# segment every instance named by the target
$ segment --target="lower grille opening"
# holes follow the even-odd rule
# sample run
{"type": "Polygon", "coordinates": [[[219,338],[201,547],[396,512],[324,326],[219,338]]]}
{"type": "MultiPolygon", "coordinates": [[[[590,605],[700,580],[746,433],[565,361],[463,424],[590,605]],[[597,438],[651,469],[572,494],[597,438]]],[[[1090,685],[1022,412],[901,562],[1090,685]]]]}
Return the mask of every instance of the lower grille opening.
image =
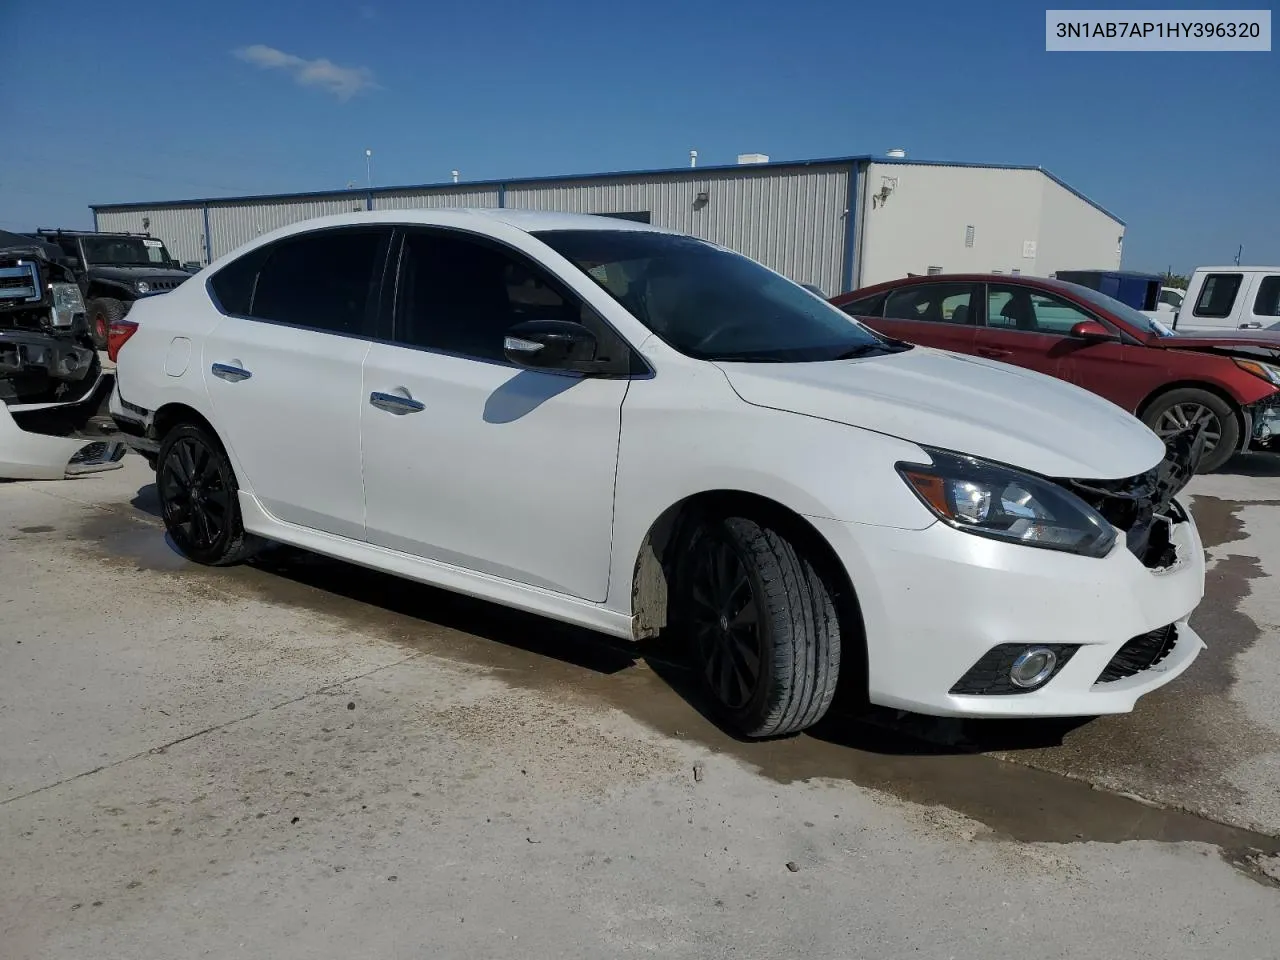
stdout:
{"type": "Polygon", "coordinates": [[[1169,656],[1177,642],[1177,626],[1172,624],[1132,638],[1124,644],[1100,674],[1096,683],[1107,683],[1131,677],[1157,665],[1169,656]]]}
{"type": "Polygon", "coordinates": [[[1009,643],[995,646],[984,654],[948,692],[953,695],[1011,695],[1032,693],[1050,683],[1072,656],[1079,646],[1068,644],[1043,644],[1009,643]],[[1056,657],[1056,665],[1049,678],[1032,689],[1017,686],[1010,680],[1010,672],[1016,659],[1031,646],[1044,647],[1052,651],[1056,657]]]}

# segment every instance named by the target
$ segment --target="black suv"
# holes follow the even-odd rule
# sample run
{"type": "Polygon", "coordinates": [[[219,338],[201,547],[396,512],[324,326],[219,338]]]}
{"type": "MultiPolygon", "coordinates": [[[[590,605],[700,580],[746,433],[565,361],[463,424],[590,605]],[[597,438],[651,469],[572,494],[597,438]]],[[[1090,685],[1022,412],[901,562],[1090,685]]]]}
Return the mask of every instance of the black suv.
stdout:
{"type": "Polygon", "coordinates": [[[60,230],[38,230],[36,236],[46,241],[57,244],[76,266],[88,312],[90,333],[99,349],[105,348],[110,323],[125,316],[134,300],[174,289],[191,275],[172,256],[162,242],[148,234],[84,232],[60,230]]]}

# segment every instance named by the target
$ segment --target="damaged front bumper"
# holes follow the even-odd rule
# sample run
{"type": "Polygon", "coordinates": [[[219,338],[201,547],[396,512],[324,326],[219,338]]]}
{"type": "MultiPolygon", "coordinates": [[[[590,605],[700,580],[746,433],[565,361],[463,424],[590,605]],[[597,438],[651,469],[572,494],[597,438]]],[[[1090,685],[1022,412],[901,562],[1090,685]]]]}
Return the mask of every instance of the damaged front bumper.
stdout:
{"type": "Polygon", "coordinates": [[[114,374],[101,371],[90,389],[74,402],[0,403],[0,480],[44,480],[61,479],[119,468],[127,449],[114,435],[114,431],[103,414],[114,383],[114,374]]]}
{"type": "Polygon", "coordinates": [[[1204,441],[1189,435],[1169,442],[1166,459],[1146,474],[1121,481],[1057,481],[1093,504],[1124,536],[1104,558],[1089,557],[978,538],[939,521],[920,531],[808,518],[835,550],[857,591],[867,649],[868,693],[874,704],[931,715],[1004,718],[1083,716],[1128,712],[1142,696],[1170,682],[1191,665],[1205,645],[1187,622],[1205,594],[1205,555],[1194,520],[1176,498],[1193,474],[1204,441]],[[1052,649],[1057,663],[1048,680],[1030,690],[1011,683],[1013,662],[1031,649],[1052,649]]]}

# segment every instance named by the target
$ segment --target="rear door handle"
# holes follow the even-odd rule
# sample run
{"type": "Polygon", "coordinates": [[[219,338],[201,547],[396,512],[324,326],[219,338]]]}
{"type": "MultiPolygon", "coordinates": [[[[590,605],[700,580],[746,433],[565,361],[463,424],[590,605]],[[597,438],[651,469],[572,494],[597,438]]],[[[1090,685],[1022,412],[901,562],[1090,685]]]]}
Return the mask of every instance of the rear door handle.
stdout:
{"type": "Polygon", "coordinates": [[[213,363],[211,367],[211,371],[213,375],[226,381],[234,383],[249,379],[252,375],[250,371],[234,364],[217,363],[213,363]]]}
{"type": "Polygon", "coordinates": [[[1262,329],[1262,322],[1254,322],[1246,322],[1239,325],[1240,329],[1262,329]]]}
{"type": "Polygon", "coordinates": [[[983,357],[992,358],[1000,358],[1010,356],[1013,351],[993,348],[978,347],[976,352],[983,357]]]}
{"type": "Polygon", "coordinates": [[[371,392],[369,404],[379,409],[398,415],[422,411],[426,408],[422,402],[401,395],[379,392],[371,392]]]}

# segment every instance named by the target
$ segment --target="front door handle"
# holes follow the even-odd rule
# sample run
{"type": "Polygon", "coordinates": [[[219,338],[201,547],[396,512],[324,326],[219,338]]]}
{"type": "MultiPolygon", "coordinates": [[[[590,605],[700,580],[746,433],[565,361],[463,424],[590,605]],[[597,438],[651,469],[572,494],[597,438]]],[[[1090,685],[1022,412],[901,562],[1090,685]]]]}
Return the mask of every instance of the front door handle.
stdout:
{"type": "Polygon", "coordinates": [[[213,363],[211,367],[211,371],[213,375],[226,381],[234,383],[249,379],[252,376],[251,372],[235,364],[213,363]]]}
{"type": "Polygon", "coordinates": [[[981,356],[989,358],[996,359],[1010,356],[1013,351],[1001,349],[984,347],[979,347],[976,352],[981,356]]]}
{"type": "Polygon", "coordinates": [[[423,411],[425,407],[424,403],[405,396],[380,392],[371,392],[369,401],[371,405],[379,409],[398,415],[423,411]]]}
{"type": "Polygon", "coordinates": [[[1239,325],[1240,329],[1262,329],[1262,322],[1253,321],[1251,322],[1246,322],[1239,325]]]}

